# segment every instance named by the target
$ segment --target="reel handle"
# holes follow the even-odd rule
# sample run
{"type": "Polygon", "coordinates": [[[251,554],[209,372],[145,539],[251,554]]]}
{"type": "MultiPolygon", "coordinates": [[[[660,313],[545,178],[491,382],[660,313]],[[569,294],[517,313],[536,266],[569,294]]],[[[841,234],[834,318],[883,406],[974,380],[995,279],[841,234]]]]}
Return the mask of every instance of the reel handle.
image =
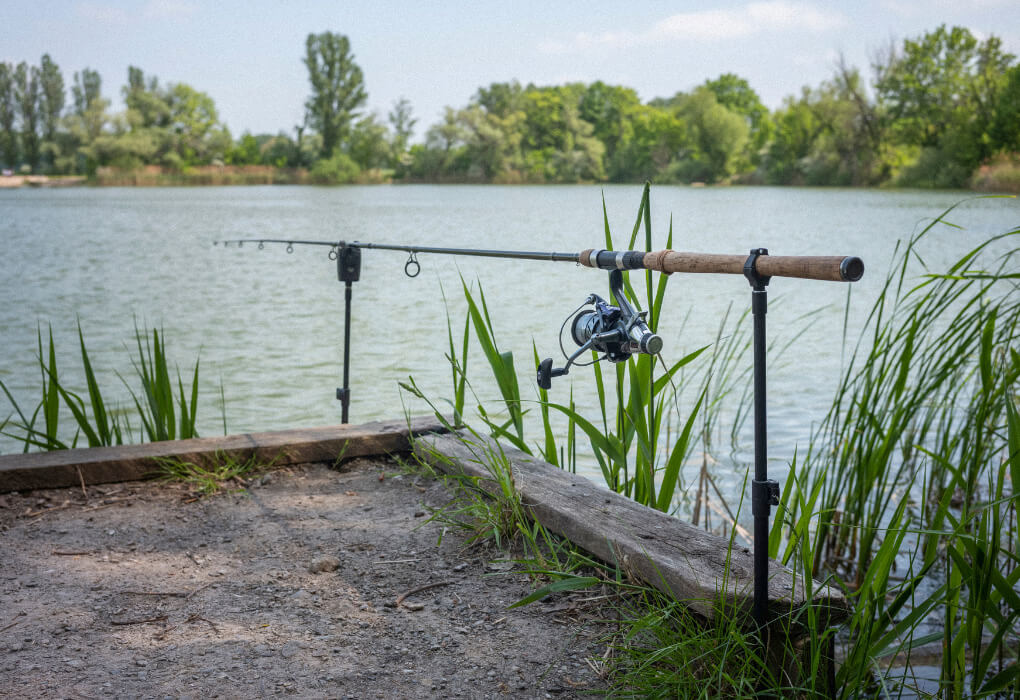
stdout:
{"type": "Polygon", "coordinates": [[[537,379],[539,387],[546,390],[551,389],[551,379],[554,377],[564,376],[568,374],[568,368],[552,368],[553,358],[545,358],[539,365],[537,372],[537,379]]]}

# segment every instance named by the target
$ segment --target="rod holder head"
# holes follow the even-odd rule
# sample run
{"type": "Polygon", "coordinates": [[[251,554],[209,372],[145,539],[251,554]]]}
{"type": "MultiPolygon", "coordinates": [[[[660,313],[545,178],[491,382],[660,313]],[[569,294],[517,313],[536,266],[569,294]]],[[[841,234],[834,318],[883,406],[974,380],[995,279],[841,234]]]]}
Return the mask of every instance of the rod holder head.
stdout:
{"type": "Polygon", "coordinates": [[[743,269],[743,274],[755,290],[763,290],[769,283],[771,276],[761,275],[757,270],[756,262],[759,257],[768,255],[768,250],[764,248],[750,249],[750,254],[745,263],[743,269]]]}
{"type": "Polygon", "coordinates": [[[357,246],[349,245],[341,245],[338,250],[337,255],[337,268],[339,281],[344,282],[354,282],[359,281],[361,264],[361,250],[357,246]]]}

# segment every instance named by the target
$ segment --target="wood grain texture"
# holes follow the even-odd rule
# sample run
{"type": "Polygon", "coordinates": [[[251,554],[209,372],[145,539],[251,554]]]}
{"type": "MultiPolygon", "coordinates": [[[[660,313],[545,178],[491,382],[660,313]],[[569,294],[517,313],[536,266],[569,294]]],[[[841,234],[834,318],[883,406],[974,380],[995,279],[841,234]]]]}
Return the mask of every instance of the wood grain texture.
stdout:
{"type": "MultiPolygon", "coordinates": [[[[495,447],[462,434],[424,435],[415,440],[415,454],[443,471],[477,477],[484,489],[495,490],[491,469],[491,450],[502,451],[512,468],[515,486],[530,515],[547,529],[570,540],[606,562],[619,564],[643,581],[674,596],[711,621],[721,600],[731,611],[735,607],[750,612],[752,605],[753,565],[751,549],[736,545],[731,549],[727,540],[645,506],[508,446],[495,447]]],[[[798,629],[800,614],[807,601],[801,580],[792,570],[770,560],[769,591],[769,613],[772,620],[794,621],[790,628],[798,629]]],[[[827,623],[846,618],[848,601],[840,590],[817,583],[814,587],[816,608],[827,623]]]]}
{"type": "Polygon", "coordinates": [[[260,461],[279,465],[336,460],[341,454],[344,458],[407,451],[411,449],[410,436],[444,429],[434,417],[417,417],[408,422],[403,420],[278,431],[108,447],[82,448],[28,454],[0,455],[0,493],[43,488],[56,488],[80,485],[82,478],[86,485],[143,479],[155,472],[158,458],[172,458],[197,463],[225,456],[244,462],[254,456],[260,461]]]}
{"type": "MultiPolygon", "coordinates": [[[[741,275],[748,255],[732,255],[697,253],[673,251],[645,253],[644,264],[647,269],[671,273],[708,273],[741,275]]],[[[762,276],[787,277],[828,281],[845,281],[842,266],[847,256],[785,256],[763,255],[758,258],[757,269],[762,276]]]]}

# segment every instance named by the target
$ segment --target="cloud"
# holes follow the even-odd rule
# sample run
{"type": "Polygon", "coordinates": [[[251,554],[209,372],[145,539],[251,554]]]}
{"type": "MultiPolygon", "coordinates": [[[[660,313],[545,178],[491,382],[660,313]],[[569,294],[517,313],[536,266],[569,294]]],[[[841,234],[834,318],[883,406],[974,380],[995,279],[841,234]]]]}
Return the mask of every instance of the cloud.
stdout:
{"type": "Polygon", "coordinates": [[[570,53],[595,48],[629,48],[634,46],[682,41],[696,41],[707,42],[738,39],[761,33],[798,31],[812,33],[827,32],[845,25],[848,21],[841,13],[825,9],[809,3],[784,0],[769,0],[761,2],[753,2],[733,9],[700,11],[676,14],[661,20],[643,32],[609,32],[594,34],[582,32],[565,42],[550,41],[541,45],[540,50],[549,53],[570,53]]]}

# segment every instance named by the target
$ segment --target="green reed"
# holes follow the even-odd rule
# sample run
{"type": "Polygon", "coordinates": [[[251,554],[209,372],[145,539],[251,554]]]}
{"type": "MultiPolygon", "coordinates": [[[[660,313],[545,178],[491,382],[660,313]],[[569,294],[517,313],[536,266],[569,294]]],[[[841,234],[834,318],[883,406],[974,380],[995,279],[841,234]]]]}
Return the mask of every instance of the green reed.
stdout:
{"type": "MultiPolygon", "coordinates": [[[[708,345],[690,353],[655,374],[662,357],[641,355],[615,365],[610,374],[595,364],[595,377],[601,420],[595,423],[578,413],[572,390],[567,404],[551,402],[547,392],[539,388],[538,402],[542,423],[542,440],[532,445],[525,436],[526,401],[522,397],[513,353],[499,348],[482,288],[475,291],[461,280],[468,311],[459,348],[454,339],[452,322],[448,319],[448,358],[452,370],[454,418],[462,419],[468,392],[474,397],[479,417],[493,438],[504,439],[529,454],[539,454],[550,463],[575,471],[579,432],[585,436],[608,486],[662,512],[672,509],[684,467],[700,434],[696,421],[704,415],[709,389],[707,383],[691,410],[672,435],[672,415],[680,415],[675,381],[678,373],[708,349],[708,345]],[[476,398],[467,373],[468,350],[472,333],[482,351],[500,394],[500,408],[495,413],[476,398]],[[552,426],[553,411],[567,417],[566,439],[561,442],[552,426]]],[[[649,309],[648,326],[655,333],[665,299],[666,275],[653,282],[651,272],[644,273],[644,306],[626,273],[623,287],[637,310],[649,309]]],[[[650,191],[646,184],[627,248],[633,248],[643,225],[645,251],[652,247],[650,191]]],[[[607,248],[613,248],[613,240],[603,202],[604,231],[607,248]]],[[[537,370],[539,357],[533,344],[534,366],[537,370]]],[[[672,244],[672,224],[665,245],[672,244]]]]}
{"type": "Polygon", "coordinates": [[[1016,519],[1016,478],[1020,478],[1020,427],[1015,420],[1020,362],[1016,349],[1020,319],[1016,236],[1020,228],[984,241],[942,273],[931,273],[922,263],[920,244],[944,221],[948,211],[900,247],[842,379],[831,408],[801,461],[792,465],[770,542],[771,554],[787,562],[799,559],[809,577],[826,575],[847,589],[855,606],[845,634],[845,659],[836,678],[841,697],[856,697],[910,686],[910,658],[921,645],[941,643],[940,693],[947,697],[984,696],[1018,690],[1017,642],[1020,618],[1018,553],[1013,542],[1002,541],[1016,519]],[[882,662],[896,656],[896,669],[885,671],[882,662]],[[925,621],[929,616],[942,622],[936,626],[925,621]]]}
{"type": "Polygon", "coordinates": [[[271,469],[276,461],[276,457],[268,462],[260,461],[254,454],[246,459],[240,459],[218,450],[213,458],[196,461],[187,461],[176,458],[156,458],[158,479],[184,483],[194,488],[204,496],[212,495],[221,491],[225,485],[231,482],[238,483],[239,488],[244,487],[243,480],[251,478],[271,469]]]}
{"type": "MultiPolygon", "coordinates": [[[[8,386],[0,380],[0,387],[14,411],[0,425],[0,433],[21,443],[24,451],[68,449],[83,443],[90,447],[124,444],[131,441],[134,431],[131,413],[109,399],[112,389],[100,385],[79,322],[78,327],[78,355],[85,386],[84,393],[71,388],[63,370],[59,369],[52,327],[48,327],[45,349],[41,329],[37,333],[37,359],[40,375],[40,398],[32,411],[24,411],[8,386]],[[61,421],[69,414],[73,422],[64,430],[61,421]]],[[[179,370],[171,368],[165,336],[160,329],[143,331],[135,327],[135,356],[130,358],[134,373],[134,384],[117,372],[121,384],[127,389],[135,409],[138,441],[185,439],[198,436],[196,428],[198,403],[199,365],[197,359],[189,375],[191,381],[186,384],[179,370]]]]}

